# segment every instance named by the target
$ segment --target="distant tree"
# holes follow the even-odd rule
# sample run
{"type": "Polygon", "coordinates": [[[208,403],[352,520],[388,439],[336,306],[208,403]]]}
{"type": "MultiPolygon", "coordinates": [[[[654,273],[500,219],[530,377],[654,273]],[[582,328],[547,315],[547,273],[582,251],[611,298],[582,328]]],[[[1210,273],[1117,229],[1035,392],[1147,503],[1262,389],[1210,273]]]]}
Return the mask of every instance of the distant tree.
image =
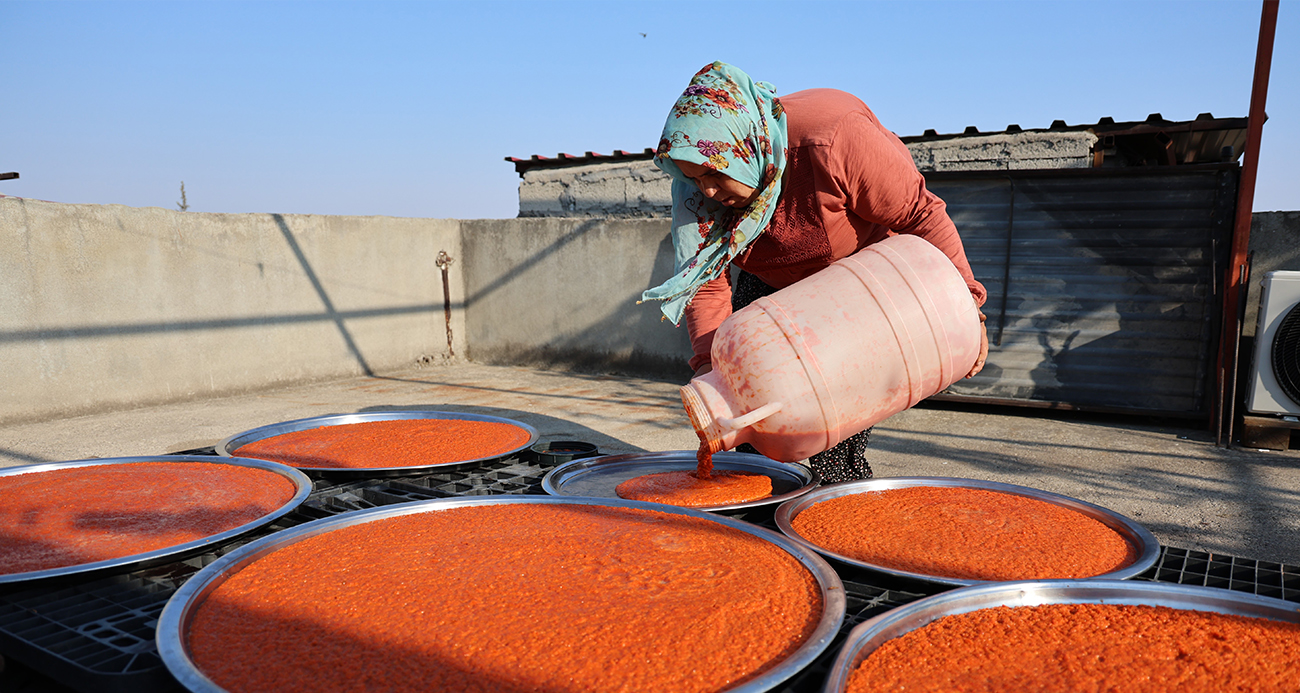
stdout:
{"type": "Polygon", "coordinates": [[[184,182],[181,180],[180,189],[181,200],[177,204],[179,210],[183,212],[187,211],[189,207],[187,200],[184,182]]]}

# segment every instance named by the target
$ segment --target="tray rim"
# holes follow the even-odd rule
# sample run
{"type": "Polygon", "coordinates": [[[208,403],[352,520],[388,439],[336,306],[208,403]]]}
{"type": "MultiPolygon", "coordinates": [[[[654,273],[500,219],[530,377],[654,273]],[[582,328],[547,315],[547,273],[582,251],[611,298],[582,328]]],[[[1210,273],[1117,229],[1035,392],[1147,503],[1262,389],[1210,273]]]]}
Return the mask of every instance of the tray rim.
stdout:
{"type": "Polygon", "coordinates": [[[960,588],[930,596],[880,614],[857,625],[851,630],[831,666],[824,691],[843,692],[851,674],[864,659],[886,642],[922,627],[942,617],[1000,606],[1030,606],[1046,604],[1138,604],[1257,617],[1300,623],[1300,605],[1279,599],[1226,589],[1204,586],[1142,581],[1099,579],[1043,580],[987,583],[960,588]]]}
{"type": "Polygon", "coordinates": [[[1134,562],[1120,569],[1088,578],[1092,580],[1127,579],[1141,575],[1159,559],[1160,547],[1158,540],[1149,530],[1124,515],[1103,507],[1067,496],[1024,486],[992,481],[951,477],[886,477],[836,483],[819,488],[778,507],[774,519],[781,533],[823,555],[844,564],[908,580],[958,587],[1003,582],[945,577],[894,569],[847,557],[820,547],[799,535],[791,524],[799,513],[816,503],[847,495],[912,487],[936,487],[980,489],[1028,497],[1071,509],[1101,522],[1120,534],[1136,548],[1138,555],[1134,562]]]}
{"type": "Polygon", "coordinates": [[[181,462],[193,462],[255,468],[276,473],[294,484],[296,493],[284,504],[270,513],[244,524],[210,536],[138,554],[77,565],[20,573],[0,574],[0,587],[10,585],[71,576],[81,577],[112,571],[130,571],[173,561],[237,537],[269,524],[293,511],[306,499],[313,489],[312,480],[297,469],[280,463],[256,458],[222,457],[207,455],[157,455],[86,459],[0,468],[0,477],[87,467],[152,462],[174,463],[181,462]]]}
{"type": "MultiPolygon", "coordinates": [[[[798,464],[781,462],[761,455],[730,451],[713,454],[714,468],[740,470],[782,470],[797,478],[803,485],[794,491],[742,503],[714,506],[695,506],[694,509],[709,512],[744,510],[783,503],[800,497],[816,489],[821,480],[816,471],[798,464]]],[[[542,488],[549,495],[567,498],[585,497],[580,495],[561,493],[561,484],[588,471],[592,468],[644,462],[672,462],[681,457],[683,461],[695,465],[696,450],[680,450],[639,453],[620,453],[576,459],[557,466],[548,472],[542,479],[542,488]]],[[[595,496],[601,498],[624,500],[616,496],[609,497],[595,496]]]]}
{"type": "Polygon", "coordinates": [[[737,519],[680,507],[634,501],[585,497],[513,496],[464,497],[419,501],[352,512],[311,522],[263,537],[226,554],[191,577],[172,595],[159,616],[156,637],[157,650],[164,664],[181,685],[194,693],[222,693],[226,692],[202,673],[190,658],[187,644],[182,636],[198,607],[209,594],[245,566],[285,546],[338,529],[404,515],[483,505],[527,504],[578,505],[632,508],[681,515],[716,522],[761,538],[779,547],[801,563],[817,579],[823,600],[823,616],[806,642],[784,661],[761,675],[738,686],[726,689],[726,693],[755,693],[768,690],[804,669],[824,653],[838,634],[845,616],[847,602],[842,582],[831,565],[814,552],[778,533],[737,519]]]}
{"type": "Polygon", "coordinates": [[[407,476],[441,470],[454,470],[471,468],[516,454],[528,449],[540,439],[540,433],[535,427],[520,421],[498,416],[437,410],[394,410],[381,412],[362,412],[347,414],[330,414],[285,421],[264,425],[227,436],[214,446],[215,453],[224,457],[233,457],[236,450],[241,446],[283,434],[332,426],[380,421],[422,419],[479,421],[511,424],[524,429],[529,435],[528,440],[520,446],[492,456],[442,463],[404,467],[371,467],[349,468],[321,467],[299,467],[281,463],[304,472],[320,476],[407,476]]]}

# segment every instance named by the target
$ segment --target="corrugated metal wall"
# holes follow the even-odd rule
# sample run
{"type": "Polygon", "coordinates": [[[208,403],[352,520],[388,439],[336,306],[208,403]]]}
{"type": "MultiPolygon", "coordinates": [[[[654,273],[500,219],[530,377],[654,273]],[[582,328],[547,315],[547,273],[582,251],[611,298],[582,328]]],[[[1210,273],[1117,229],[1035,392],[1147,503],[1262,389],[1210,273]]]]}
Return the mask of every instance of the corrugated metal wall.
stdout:
{"type": "Polygon", "coordinates": [[[1220,306],[1218,286],[1230,241],[1238,168],[1227,166],[996,172],[983,175],[930,173],[927,186],[943,199],[962,236],[974,273],[990,291],[985,311],[991,344],[988,364],[979,376],[952,385],[950,395],[1028,404],[1180,414],[1208,413],[1220,306]]]}

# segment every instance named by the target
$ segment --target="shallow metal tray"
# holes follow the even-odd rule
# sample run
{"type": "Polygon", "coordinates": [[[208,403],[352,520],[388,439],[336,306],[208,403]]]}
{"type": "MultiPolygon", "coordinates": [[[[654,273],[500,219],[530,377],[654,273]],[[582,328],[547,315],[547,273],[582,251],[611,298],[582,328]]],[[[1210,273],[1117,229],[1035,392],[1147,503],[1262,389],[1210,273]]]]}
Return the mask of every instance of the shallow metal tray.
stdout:
{"type": "Polygon", "coordinates": [[[758,537],[785,550],[811,572],[819,584],[824,606],[823,617],[806,642],[778,665],[760,676],[727,690],[732,693],[756,693],[770,689],[810,664],[827,648],[836,636],[844,617],[846,601],[843,585],[834,570],[815,553],[779,534],[743,521],[684,508],[632,501],[538,496],[496,496],[434,500],[408,503],[399,506],[354,512],[309,523],[259,539],[222,557],[189,579],[172,597],[159,617],[157,639],[159,652],[168,669],[183,686],[196,693],[220,693],[224,690],[205,676],[192,661],[184,636],[198,608],[211,592],[231,576],[257,560],[291,544],[338,529],[399,516],[471,506],[513,504],[583,505],[645,509],[709,520],[758,537]]]}
{"type": "MultiPolygon", "coordinates": [[[[543,478],[543,489],[550,495],[574,497],[619,498],[615,490],[617,485],[633,477],[669,471],[695,470],[697,465],[696,450],[620,454],[574,460],[556,467],[543,478]]],[[[811,469],[797,464],[782,463],[761,455],[733,452],[721,452],[713,456],[714,467],[718,469],[751,472],[765,475],[772,479],[773,493],[769,497],[743,503],[719,506],[701,506],[694,509],[712,512],[728,512],[776,505],[799,497],[817,487],[820,478],[811,469]]]]}
{"type": "Polygon", "coordinates": [[[289,480],[296,488],[295,494],[280,508],[249,523],[200,539],[143,553],[100,561],[24,573],[0,574],[0,586],[11,584],[71,576],[83,577],[110,572],[127,572],[174,561],[237,537],[270,523],[292,511],[306,499],[312,489],[311,480],[300,471],[278,463],[252,458],[222,458],[210,456],[193,456],[173,455],[93,459],[31,465],[0,469],[0,477],[12,476],[75,468],[148,462],[187,462],[248,467],[274,472],[289,480]]]}
{"type": "Polygon", "coordinates": [[[845,564],[906,579],[952,586],[965,586],[983,584],[989,581],[944,577],[893,569],[844,556],[819,547],[798,534],[792,526],[794,519],[804,510],[820,502],[847,495],[913,487],[937,487],[977,489],[1024,496],[1073,510],[1102,523],[1119,534],[1134,547],[1138,557],[1133,563],[1118,570],[1096,576],[1089,579],[1128,579],[1141,574],[1151,567],[1159,557],[1160,547],[1157,539],[1148,530],[1124,516],[1102,507],[1065,496],[1032,488],[997,482],[943,477],[896,477],[846,482],[825,486],[781,505],[776,512],[775,521],[780,530],[788,536],[823,555],[845,564]]]}
{"type": "Polygon", "coordinates": [[[849,677],[862,661],[887,641],[922,627],[942,617],[998,606],[1016,607],[1049,604],[1105,604],[1161,606],[1186,610],[1206,611],[1300,623],[1300,606],[1278,599],[1217,588],[1135,581],[1087,579],[1083,580],[1054,580],[990,583],[961,588],[922,599],[875,617],[856,626],[849,634],[828,675],[825,691],[844,692],[849,677]]]}
{"type": "Polygon", "coordinates": [[[364,476],[368,477],[413,475],[435,470],[467,469],[510,456],[527,449],[539,439],[539,432],[534,428],[519,421],[487,415],[438,411],[387,411],[312,417],[271,424],[232,435],[220,441],[214,448],[218,455],[233,457],[240,446],[285,434],[324,427],[380,421],[415,419],[459,420],[504,423],[522,428],[530,434],[528,440],[520,446],[493,456],[433,464],[401,467],[338,468],[294,467],[315,476],[347,477],[364,476]]]}

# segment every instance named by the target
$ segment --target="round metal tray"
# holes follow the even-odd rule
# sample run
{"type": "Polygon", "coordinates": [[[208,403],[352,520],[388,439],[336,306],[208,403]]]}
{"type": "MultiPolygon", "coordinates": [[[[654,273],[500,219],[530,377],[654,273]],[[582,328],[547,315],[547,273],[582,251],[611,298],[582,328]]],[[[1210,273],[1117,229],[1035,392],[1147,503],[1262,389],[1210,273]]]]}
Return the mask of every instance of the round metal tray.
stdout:
{"type": "Polygon", "coordinates": [[[813,552],[781,535],[743,521],[684,508],[632,501],[538,496],[493,496],[422,501],[354,512],[309,523],[270,535],[239,548],[206,567],[183,584],[167,603],[159,617],[157,639],[159,653],[170,672],[183,686],[196,693],[220,693],[224,691],[201,672],[193,661],[184,637],[198,608],[212,591],[230,577],[259,559],[294,543],[339,529],[399,516],[472,506],[512,504],[554,504],[636,508],[709,520],[758,537],[783,549],[810,571],[818,582],[824,606],[822,618],[806,642],[773,669],[728,691],[734,693],[755,693],[768,690],[809,665],[825,650],[836,636],[844,618],[846,599],[840,578],[827,563],[813,552]]]}
{"type": "MultiPolygon", "coordinates": [[[[543,489],[550,495],[574,497],[619,498],[615,490],[617,485],[634,477],[661,472],[693,470],[697,467],[696,450],[619,454],[573,460],[556,467],[546,474],[542,481],[543,489]]],[[[815,472],[798,464],[782,463],[760,455],[734,452],[721,452],[712,456],[715,469],[743,471],[765,475],[772,479],[773,491],[770,497],[742,503],[720,506],[701,506],[694,509],[713,512],[741,511],[759,507],[776,505],[799,497],[817,487],[819,479],[815,472]]]]}
{"type": "Polygon", "coordinates": [[[270,523],[293,510],[306,499],[312,489],[311,480],[300,471],[278,463],[258,459],[173,455],[93,459],[40,464],[0,469],[0,477],[12,476],[75,468],[148,462],[188,462],[249,467],[273,472],[289,480],[295,486],[296,492],[284,505],[262,517],[226,531],[196,540],[129,556],[50,569],[0,575],[0,585],[72,576],[83,577],[96,574],[131,571],[178,560],[234,538],[270,523]]]}
{"type": "Polygon", "coordinates": [[[1154,582],[1088,579],[1084,580],[1054,580],[990,583],[961,588],[922,599],[870,619],[853,628],[837,656],[828,675],[825,691],[844,691],[850,675],[869,655],[888,641],[924,626],[942,617],[998,606],[1016,607],[1049,604],[1105,604],[1162,606],[1178,609],[1204,611],[1300,623],[1300,606],[1283,600],[1217,588],[1154,582]]]}
{"type": "Polygon", "coordinates": [[[262,426],[227,437],[214,446],[218,455],[234,457],[239,447],[279,435],[325,427],[379,421],[415,419],[458,420],[502,423],[516,426],[528,432],[529,438],[525,443],[499,454],[486,457],[425,465],[394,467],[340,468],[326,467],[294,467],[312,475],[340,477],[351,476],[397,476],[418,474],[436,470],[450,470],[471,468],[527,450],[539,437],[538,431],[533,427],[518,421],[494,416],[440,411],[389,411],[312,417],[262,426]]]}
{"type": "Polygon", "coordinates": [[[781,505],[776,511],[775,520],[780,530],[788,536],[823,555],[845,564],[906,579],[951,586],[965,586],[988,583],[988,581],[937,576],[893,569],[840,555],[820,547],[799,535],[791,525],[800,512],[820,502],[847,495],[913,487],[936,487],[978,489],[1028,497],[1073,510],[1102,523],[1120,535],[1133,546],[1137,554],[1136,560],[1128,566],[1089,579],[1127,579],[1141,574],[1154,565],[1159,556],[1160,547],[1157,539],[1148,530],[1124,516],[1102,507],[1057,494],[1026,487],[990,481],[941,477],[896,477],[846,482],[825,486],[781,505]]]}

